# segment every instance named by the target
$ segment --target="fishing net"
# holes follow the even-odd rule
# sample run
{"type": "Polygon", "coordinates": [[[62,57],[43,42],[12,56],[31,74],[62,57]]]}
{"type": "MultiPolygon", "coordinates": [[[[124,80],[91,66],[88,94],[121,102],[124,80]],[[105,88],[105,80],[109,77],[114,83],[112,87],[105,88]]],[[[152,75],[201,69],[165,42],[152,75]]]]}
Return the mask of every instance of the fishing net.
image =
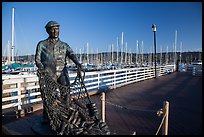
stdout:
{"type": "Polygon", "coordinates": [[[41,90],[41,94],[45,109],[48,116],[50,126],[52,130],[56,132],[57,135],[106,135],[111,134],[106,123],[101,121],[98,117],[98,112],[94,103],[92,103],[89,95],[84,84],[85,71],[78,70],[77,75],[73,83],[68,86],[64,86],[60,84],[47,73],[46,71],[39,73],[39,81],[41,90]],[[81,72],[83,72],[83,77],[81,73],[81,72]]]}

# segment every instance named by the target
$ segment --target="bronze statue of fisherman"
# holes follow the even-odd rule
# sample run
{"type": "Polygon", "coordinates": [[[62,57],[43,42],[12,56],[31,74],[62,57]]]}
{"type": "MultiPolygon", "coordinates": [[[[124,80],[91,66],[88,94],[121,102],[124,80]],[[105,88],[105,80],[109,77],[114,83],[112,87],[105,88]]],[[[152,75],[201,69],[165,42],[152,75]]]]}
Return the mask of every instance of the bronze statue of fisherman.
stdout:
{"type": "Polygon", "coordinates": [[[63,42],[59,39],[59,29],[60,25],[55,21],[50,21],[45,25],[46,31],[49,35],[47,39],[40,41],[37,45],[35,57],[36,65],[38,68],[38,72],[40,87],[41,96],[43,101],[43,123],[49,124],[51,128],[56,134],[61,135],[97,135],[106,135],[111,134],[106,123],[101,121],[97,116],[98,112],[96,106],[96,104],[91,102],[88,94],[84,94],[87,92],[82,79],[81,71],[83,70],[81,65],[78,61],[72,49],[67,43],[63,42]],[[76,78],[74,84],[70,84],[69,75],[68,77],[67,59],[71,59],[76,65],[78,69],[78,84],[76,78]]]}

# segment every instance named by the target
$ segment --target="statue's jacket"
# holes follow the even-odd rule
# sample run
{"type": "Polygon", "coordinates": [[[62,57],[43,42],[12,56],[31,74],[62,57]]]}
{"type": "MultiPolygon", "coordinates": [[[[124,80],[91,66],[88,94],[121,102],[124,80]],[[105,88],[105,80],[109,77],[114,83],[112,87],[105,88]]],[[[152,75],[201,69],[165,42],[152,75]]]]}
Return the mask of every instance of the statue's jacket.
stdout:
{"type": "Polygon", "coordinates": [[[35,57],[36,65],[39,69],[39,70],[43,69],[47,69],[47,70],[52,72],[52,74],[56,74],[57,77],[59,77],[67,61],[67,57],[73,61],[77,66],[79,63],[73,51],[70,46],[66,43],[61,41],[60,39],[56,42],[52,42],[52,40],[48,38],[48,39],[40,41],[37,45],[35,57]]]}

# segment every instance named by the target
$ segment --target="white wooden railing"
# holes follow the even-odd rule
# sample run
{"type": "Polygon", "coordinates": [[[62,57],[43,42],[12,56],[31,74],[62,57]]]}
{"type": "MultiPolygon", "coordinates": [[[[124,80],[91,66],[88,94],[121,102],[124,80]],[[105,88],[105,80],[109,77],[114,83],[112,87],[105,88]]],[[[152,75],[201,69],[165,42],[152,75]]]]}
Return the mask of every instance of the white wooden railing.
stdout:
{"type": "MultiPolygon", "coordinates": [[[[17,107],[19,111],[21,108],[22,110],[22,105],[26,104],[37,103],[41,103],[42,101],[40,94],[39,89],[38,77],[35,75],[2,75],[2,109],[5,109],[13,107],[17,107]]],[[[155,77],[154,71],[154,67],[142,67],[138,68],[130,68],[115,70],[98,71],[94,72],[88,72],[84,73],[86,74],[84,81],[89,94],[94,94],[101,90],[103,90],[115,88],[119,87],[136,82],[142,81],[143,80],[150,79],[155,77]]],[[[166,74],[170,71],[172,72],[176,70],[174,65],[168,65],[166,66],[157,66],[157,77],[162,76],[166,74]]],[[[74,72],[73,74],[69,74],[70,78],[70,82],[73,82],[76,75],[74,72]]]]}

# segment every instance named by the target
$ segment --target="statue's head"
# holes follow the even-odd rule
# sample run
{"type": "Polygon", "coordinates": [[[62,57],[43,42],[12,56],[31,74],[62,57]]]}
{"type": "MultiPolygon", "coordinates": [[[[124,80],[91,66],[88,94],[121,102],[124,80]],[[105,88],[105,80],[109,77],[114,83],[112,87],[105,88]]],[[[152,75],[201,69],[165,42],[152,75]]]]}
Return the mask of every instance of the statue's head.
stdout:
{"type": "Polygon", "coordinates": [[[59,36],[59,25],[60,27],[59,23],[58,23],[55,21],[50,21],[46,24],[45,29],[46,27],[46,32],[48,33],[51,38],[58,38],[59,36]]]}

